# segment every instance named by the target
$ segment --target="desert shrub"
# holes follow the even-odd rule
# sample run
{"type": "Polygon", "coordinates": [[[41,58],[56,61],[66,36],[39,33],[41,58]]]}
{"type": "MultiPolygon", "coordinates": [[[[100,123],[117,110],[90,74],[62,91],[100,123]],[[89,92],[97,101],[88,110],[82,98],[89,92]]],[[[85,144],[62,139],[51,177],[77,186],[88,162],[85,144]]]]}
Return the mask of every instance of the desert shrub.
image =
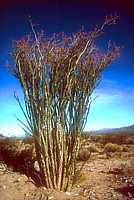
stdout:
{"type": "Polygon", "coordinates": [[[134,141],[133,134],[124,132],[119,133],[121,132],[117,133],[111,133],[100,135],[93,136],[91,137],[92,141],[97,142],[98,142],[104,145],[108,143],[119,144],[134,144],[134,141]]]}
{"type": "Polygon", "coordinates": [[[20,149],[21,143],[21,142],[13,138],[7,138],[0,141],[0,151],[3,158],[6,159],[10,158],[15,157],[17,153],[21,148],[20,149]]]}
{"type": "Polygon", "coordinates": [[[97,143],[101,143],[102,135],[91,135],[90,138],[91,141],[97,143]]]}
{"type": "Polygon", "coordinates": [[[111,143],[109,143],[105,145],[104,150],[105,153],[112,152],[112,153],[115,152],[121,152],[122,151],[122,147],[120,145],[111,143]]]}
{"type": "Polygon", "coordinates": [[[32,137],[28,136],[30,137],[25,137],[23,140],[24,145],[25,144],[28,144],[33,145],[34,143],[34,138],[31,136],[32,137]]]}
{"type": "Polygon", "coordinates": [[[98,147],[94,144],[91,144],[89,145],[87,150],[91,153],[95,153],[99,152],[99,151],[98,147]]]}
{"type": "Polygon", "coordinates": [[[6,138],[1,140],[0,141],[0,148],[7,147],[8,146],[12,146],[10,145],[14,146],[17,146],[21,144],[23,142],[21,140],[14,138],[6,138]]]}
{"type": "Polygon", "coordinates": [[[74,181],[73,179],[74,183],[75,184],[77,185],[83,182],[87,179],[87,177],[86,173],[85,173],[82,171],[76,171],[76,173],[74,177],[74,181]]]}
{"type": "Polygon", "coordinates": [[[4,160],[3,159],[2,152],[1,151],[1,147],[0,150],[0,161],[4,160]]]}
{"type": "Polygon", "coordinates": [[[132,160],[128,160],[126,161],[122,161],[121,164],[120,162],[118,166],[112,168],[114,169],[110,170],[110,173],[118,174],[129,175],[131,174],[131,176],[134,172],[134,161],[132,160]]]}
{"type": "Polygon", "coordinates": [[[123,147],[122,151],[125,152],[129,152],[129,147],[127,146],[123,146],[123,147]]]}
{"type": "Polygon", "coordinates": [[[90,133],[85,132],[81,135],[82,139],[88,140],[89,138],[90,140],[91,135],[90,137],[90,133]]]}
{"type": "Polygon", "coordinates": [[[130,137],[126,139],[126,144],[134,144],[134,138],[132,137],[130,137]]]}
{"type": "Polygon", "coordinates": [[[79,150],[81,151],[79,152],[77,157],[77,161],[86,161],[90,158],[91,152],[85,149],[81,149],[83,150],[79,150]]]}
{"type": "Polygon", "coordinates": [[[11,166],[13,166],[14,169],[24,170],[24,167],[25,169],[28,162],[33,163],[33,162],[35,159],[35,157],[33,153],[34,146],[29,144],[25,145],[21,140],[11,139],[13,138],[7,138],[9,139],[5,139],[1,141],[0,142],[0,153],[2,158],[5,162],[7,164],[11,166]]]}

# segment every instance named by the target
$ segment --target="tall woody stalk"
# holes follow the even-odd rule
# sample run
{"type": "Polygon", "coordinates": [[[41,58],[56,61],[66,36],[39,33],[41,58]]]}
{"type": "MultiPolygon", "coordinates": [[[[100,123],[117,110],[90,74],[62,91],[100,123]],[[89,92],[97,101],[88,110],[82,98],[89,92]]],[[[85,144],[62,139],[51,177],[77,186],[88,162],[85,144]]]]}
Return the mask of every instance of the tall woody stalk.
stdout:
{"type": "Polygon", "coordinates": [[[51,188],[64,191],[71,190],[76,172],[76,158],[80,148],[81,142],[80,137],[83,131],[88,115],[91,102],[91,95],[96,85],[100,79],[101,72],[118,56],[120,51],[119,47],[109,44],[107,52],[105,53],[100,52],[95,45],[95,38],[99,36],[107,25],[116,24],[117,16],[112,17],[107,17],[102,25],[98,26],[91,32],[86,32],[82,30],[70,36],[68,36],[63,33],[55,34],[50,38],[45,37],[43,33],[36,33],[34,26],[30,20],[33,33],[33,37],[29,36],[20,40],[15,42],[13,48],[13,56],[15,63],[13,70],[14,74],[19,81],[24,94],[25,104],[25,109],[22,107],[18,97],[16,97],[21,107],[27,121],[27,125],[23,123],[25,132],[30,132],[33,136],[35,143],[36,154],[40,169],[42,184],[48,188],[51,188]]]}

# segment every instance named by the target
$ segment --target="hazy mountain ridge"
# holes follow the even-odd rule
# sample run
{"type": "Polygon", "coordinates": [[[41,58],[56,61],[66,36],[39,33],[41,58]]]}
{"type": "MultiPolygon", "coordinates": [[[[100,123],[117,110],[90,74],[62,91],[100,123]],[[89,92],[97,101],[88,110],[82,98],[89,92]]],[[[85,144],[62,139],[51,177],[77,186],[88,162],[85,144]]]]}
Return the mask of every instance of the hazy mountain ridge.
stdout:
{"type": "MultiPolygon", "coordinates": [[[[125,127],[117,128],[108,128],[110,129],[106,128],[105,130],[105,128],[103,129],[90,131],[86,131],[83,133],[88,134],[94,134],[92,135],[97,134],[108,134],[113,133],[114,134],[121,133],[134,134],[134,123],[133,125],[125,127]]],[[[8,138],[10,136],[5,136],[4,134],[0,133],[0,139],[8,138]]],[[[18,137],[14,136],[11,137],[19,138],[20,138],[20,139],[25,137],[26,136],[22,137],[19,137],[19,134],[18,137]]]]}
{"type": "Polygon", "coordinates": [[[96,130],[93,131],[87,132],[84,133],[95,134],[105,134],[116,133],[114,134],[119,133],[128,133],[133,134],[134,132],[134,124],[126,127],[116,128],[103,129],[99,130],[94,131],[96,130]]]}
{"type": "Polygon", "coordinates": [[[0,133],[0,139],[2,139],[6,137],[4,135],[0,133]]]}

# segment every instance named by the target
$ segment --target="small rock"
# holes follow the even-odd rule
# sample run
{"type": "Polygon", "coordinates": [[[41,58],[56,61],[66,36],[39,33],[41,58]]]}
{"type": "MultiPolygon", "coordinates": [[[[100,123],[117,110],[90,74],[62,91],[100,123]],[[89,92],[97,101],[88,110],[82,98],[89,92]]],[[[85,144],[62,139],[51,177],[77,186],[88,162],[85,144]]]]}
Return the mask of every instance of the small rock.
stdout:
{"type": "Polygon", "coordinates": [[[26,175],[22,175],[22,179],[23,177],[26,181],[28,178],[26,175]]]}
{"type": "Polygon", "coordinates": [[[91,172],[93,172],[95,170],[92,168],[88,170],[91,172]]]}
{"type": "Polygon", "coordinates": [[[34,168],[38,173],[40,170],[39,165],[37,161],[35,161],[34,164],[34,168]]]}
{"type": "Polygon", "coordinates": [[[87,196],[88,190],[86,188],[84,191],[84,196],[87,196]]]}
{"type": "Polygon", "coordinates": [[[48,189],[46,187],[42,187],[42,189],[46,191],[48,189]]]}
{"type": "Polygon", "coordinates": [[[3,187],[4,191],[6,188],[6,186],[4,184],[3,187]]]}
{"type": "Polygon", "coordinates": [[[17,182],[20,182],[21,180],[20,176],[17,180],[17,182]]]}
{"type": "Polygon", "coordinates": [[[51,196],[47,198],[50,200],[54,198],[51,196]]]}
{"type": "Polygon", "coordinates": [[[76,193],[76,192],[72,194],[73,197],[78,196],[79,196],[79,193],[76,193]]]}
{"type": "Polygon", "coordinates": [[[25,197],[28,197],[29,195],[29,193],[27,193],[26,192],[25,197]]]}
{"type": "Polygon", "coordinates": [[[66,195],[71,195],[71,193],[70,192],[66,192],[66,195]]]}
{"type": "Polygon", "coordinates": [[[133,198],[132,194],[129,192],[128,191],[128,196],[131,198],[133,198]]]}

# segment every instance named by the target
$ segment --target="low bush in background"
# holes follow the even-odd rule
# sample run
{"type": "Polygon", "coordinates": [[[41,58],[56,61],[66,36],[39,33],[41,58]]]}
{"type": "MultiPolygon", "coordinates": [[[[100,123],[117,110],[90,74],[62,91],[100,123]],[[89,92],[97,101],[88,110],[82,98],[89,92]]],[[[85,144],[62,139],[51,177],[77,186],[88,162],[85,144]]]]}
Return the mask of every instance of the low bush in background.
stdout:
{"type": "Polygon", "coordinates": [[[104,150],[105,153],[110,152],[121,152],[122,151],[122,147],[120,145],[111,143],[109,143],[105,145],[104,150]]]}
{"type": "Polygon", "coordinates": [[[81,149],[79,153],[78,152],[77,161],[86,161],[90,158],[91,154],[91,152],[85,149],[81,149]]]}
{"type": "Polygon", "coordinates": [[[99,152],[99,151],[98,147],[94,144],[89,144],[88,148],[86,149],[91,153],[95,153],[99,152]]]}
{"type": "Polygon", "coordinates": [[[118,132],[120,133],[110,133],[99,135],[93,135],[89,138],[91,138],[91,141],[98,143],[100,143],[104,145],[108,143],[119,144],[134,144],[134,135],[129,133],[123,132],[124,133],[120,132],[122,133],[118,132]]]}
{"type": "Polygon", "coordinates": [[[13,138],[8,138],[0,141],[0,150],[1,160],[2,160],[7,164],[13,166],[14,169],[17,170],[23,171],[27,166],[29,163],[33,163],[35,159],[34,149],[34,145],[26,144],[24,144],[22,140],[17,139],[13,138]]]}

